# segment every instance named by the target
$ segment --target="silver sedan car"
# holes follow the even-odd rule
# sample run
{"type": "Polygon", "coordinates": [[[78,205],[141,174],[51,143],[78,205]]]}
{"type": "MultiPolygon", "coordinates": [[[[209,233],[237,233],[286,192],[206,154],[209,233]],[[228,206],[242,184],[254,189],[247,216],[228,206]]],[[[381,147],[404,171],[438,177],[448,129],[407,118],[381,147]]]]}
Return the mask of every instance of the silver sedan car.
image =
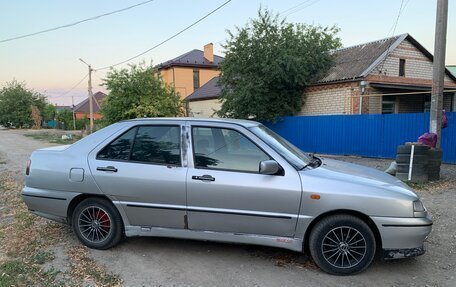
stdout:
{"type": "Polygon", "coordinates": [[[81,242],[91,248],[108,249],[119,243],[126,236],[157,236],[272,246],[303,252],[309,252],[319,267],[328,273],[343,275],[360,272],[369,266],[378,251],[387,259],[413,257],[424,253],[424,241],[431,231],[433,221],[419,198],[408,186],[388,174],[369,168],[306,154],[261,124],[254,121],[183,118],[132,119],[111,125],[71,145],[41,149],[33,152],[27,165],[25,186],[22,192],[23,199],[32,213],[57,221],[70,224],[81,242]]]}

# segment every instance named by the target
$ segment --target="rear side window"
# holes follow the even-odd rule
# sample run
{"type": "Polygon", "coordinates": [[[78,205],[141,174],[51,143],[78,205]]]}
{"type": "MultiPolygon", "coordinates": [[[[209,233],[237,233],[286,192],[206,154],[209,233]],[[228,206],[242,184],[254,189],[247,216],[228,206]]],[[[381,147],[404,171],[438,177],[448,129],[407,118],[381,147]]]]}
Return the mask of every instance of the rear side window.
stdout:
{"type": "Polygon", "coordinates": [[[135,161],[160,164],[180,165],[181,160],[180,153],[180,128],[177,126],[141,126],[138,130],[133,146],[130,160],[135,161]]]}
{"type": "Polygon", "coordinates": [[[107,146],[100,152],[98,153],[97,158],[98,159],[121,160],[128,160],[129,158],[130,152],[132,145],[137,129],[138,128],[133,128],[128,131],[115,140],[107,146]]]}
{"type": "Polygon", "coordinates": [[[128,131],[119,137],[99,152],[96,159],[109,160],[117,160],[139,162],[168,165],[181,165],[180,126],[154,126],[142,126],[136,127],[128,131]]]}

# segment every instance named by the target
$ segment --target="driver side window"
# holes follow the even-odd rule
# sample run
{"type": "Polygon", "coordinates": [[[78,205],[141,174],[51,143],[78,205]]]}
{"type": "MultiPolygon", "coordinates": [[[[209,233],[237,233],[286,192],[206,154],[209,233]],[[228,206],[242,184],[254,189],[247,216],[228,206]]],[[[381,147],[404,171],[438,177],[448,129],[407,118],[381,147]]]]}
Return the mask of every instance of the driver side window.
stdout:
{"type": "Polygon", "coordinates": [[[250,172],[259,172],[259,163],[262,161],[272,159],[249,139],[236,130],[224,128],[202,127],[192,127],[192,137],[194,157],[195,168],[203,168],[250,172]]]}

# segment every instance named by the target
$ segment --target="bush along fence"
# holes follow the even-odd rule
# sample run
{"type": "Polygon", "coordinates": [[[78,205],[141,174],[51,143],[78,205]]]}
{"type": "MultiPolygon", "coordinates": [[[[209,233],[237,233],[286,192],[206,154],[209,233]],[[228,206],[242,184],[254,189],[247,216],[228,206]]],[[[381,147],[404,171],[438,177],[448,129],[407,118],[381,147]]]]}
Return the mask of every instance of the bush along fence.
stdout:
{"type": "MultiPolygon", "coordinates": [[[[359,115],[300,116],[280,118],[276,123],[264,123],[270,128],[304,151],[322,154],[347,155],[353,155],[380,158],[395,158],[397,146],[409,142],[417,141],[418,137],[429,130],[429,113],[417,113],[415,114],[359,115]]],[[[448,126],[442,130],[441,146],[443,150],[443,163],[456,164],[456,112],[447,112],[448,126]]]]}

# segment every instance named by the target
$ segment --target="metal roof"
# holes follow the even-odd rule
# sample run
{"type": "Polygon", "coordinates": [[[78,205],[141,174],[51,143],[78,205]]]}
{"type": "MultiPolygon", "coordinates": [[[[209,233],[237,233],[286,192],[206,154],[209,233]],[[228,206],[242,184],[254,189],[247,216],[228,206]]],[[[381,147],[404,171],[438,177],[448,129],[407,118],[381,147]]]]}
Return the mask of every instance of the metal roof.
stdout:
{"type": "Polygon", "coordinates": [[[194,49],[173,59],[167,61],[160,64],[155,67],[159,69],[167,68],[175,66],[194,67],[219,68],[220,62],[225,58],[214,54],[214,60],[215,61],[211,62],[204,57],[204,52],[198,49],[194,49]]]}
{"type": "MultiPolygon", "coordinates": [[[[93,95],[95,101],[93,101],[93,112],[95,113],[99,111],[101,105],[103,100],[107,95],[102,92],[98,92],[93,95]]],[[[87,98],[75,106],[74,111],[75,112],[79,112],[88,114],[90,109],[89,104],[89,99],[87,98]]]]}
{"type": "Polygon", "coordinates": [[[456,65],[450,65],[445,67],[448,69],[456,78],[456,65]]]}
{"type": "Polygon", "coordinates": [[[220,94],[221,90],[220,86],[218,85],[219,77],[214,77],[206,83],[199,88],[194,91],[193,93],[186,97],[186,100],[190,101],[205,100],[213,98],[217,98],[220,94]]]}

